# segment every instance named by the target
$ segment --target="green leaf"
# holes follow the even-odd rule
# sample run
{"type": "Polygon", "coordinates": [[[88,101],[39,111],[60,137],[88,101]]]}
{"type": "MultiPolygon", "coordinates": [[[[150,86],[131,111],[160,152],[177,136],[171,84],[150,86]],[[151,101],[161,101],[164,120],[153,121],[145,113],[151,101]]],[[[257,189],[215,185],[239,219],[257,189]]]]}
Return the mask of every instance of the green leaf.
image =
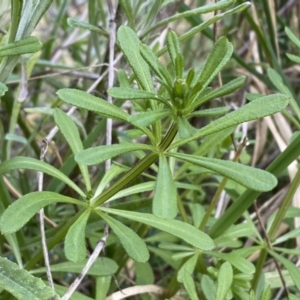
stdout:
{"type": "Polygon", "coordinates": [[[168,153],[169,156],[200,166],[222,175],[235,181],[248,188],[259,191],[268,191],[274,188],[277,184],[277,180],[275,176],[270,173],[263,170],[253,168],[236,162],[196,156],[195,155],[168,153]]]}
{"type": "Polygon", "coordinates": [[[175,63],[177,55],[182,53],[181,52],[179,41],[177,36],[175,32],[171,30],[169,30],[169,31],[167,34],[167,39],[166,37],[167,42],[167,46],[168,52],[174,67],[175,67],[176,63],[175,63]]]}
{"type": "Polygon", "coordinates": [[[82,262],[86,257],[85,233],[87,222],[91,212],[91,209],[87,208],[70,228],[67,233],[64,244],[64,249],[65,255],[68,260],[76,263],[78,262],[82,262]]]}
{"type": "Polygon", "coordinates": [[[178,130],[180,139],[182,139],[187,138],[197,133],[197,130],[189,123],[187,119],[182,117],[178,117],[177,121],[178,123],[178,130]]]}
{"type": "Polygon", "coordinates": [[[139,84],[143,90],[151,92],[155,91],[154,90],[152,80],[149,68],[147,64],[142,57],[139,50],[140,46],[140,41],[134,31],[128,27],[122,25],[117,32],[117,36],[118,44],[127,60],[133,71],[139,84]]]}
{"type": "MultiPolygon", "coordinates": [[[[54,112],[54,118],[56,123],[63,135],[67,141],[74,155],[78,154],[79,152],[83,150],[83,145],[80,138],[79,132],[76,126],[70,117],[59,109],[57,107],[54,112]]],[[[79,163],[79,167],[85,183],[86,188],[86,192],[91,190],[91,184],[89,176],[89,172],[87,166],[84,165],[79,163]]]]}
{"type": "Polygon", "coordinates": [[[189,299],[194,300],[198,300],[199,298],[197,294],[195,283],[195,282],[190,273],[185,270],[183,277],[183,283],[186,290],[189,296],[189,299]]]}
{"type": "Polygon", "coordinates": [[[199,99],[195,98],[194,102],[192,103],[191,110],[193,110],[199,106],[210,100],[224,96],[232,93],[238,89],[243,85],[244,85],[246,78],[246,76],[242,76],[237,78],[236,78],[220,87],[204,95],[204,97],[200,97],[199,99]]]}
{"type": "Polygon", "coordinates": [[[4,95],[8,90],[8,88],[4,83],[0,82],[0,97],[4,96],[4,95]]]}
{"type": "Polygon", "coordinates": [[[143,223],[169,233],[178,237],[197,248],[204,250],[210,250],[214,248],[214,243],[208,235],[189,224],[176,220],[167,220],[159,218],[151,214],[141,213],[112,209],[102,207],[98,208],[109,213],[117,215],[132,220],[143,223]]]}
{"type": "Polygon", "coordinates": [[[198,259],[199,255],[198,251],[197,253],[187,260],[180,269],[177,274],[177,281],[180,282],[184,282],[184,278],[186,274],[192,275],[196,266],[198,259]]]}
{"type": "Polygon", "coordinates": [[[52,192],[32,192],[21,197],[16,201],[11,204],[4,212],[1,218],[0,223],[1,231],[3,234],[15,232],[25,225],[38,211],[44,207],[53,203],[58,203],[58,202],[75,204],[77,205],[86,206],[86,203],[81,201],[52,192]]]}
{"type": "Polygon", "coordinates": [[[154,284],[155,280],[155,279],[152,267],[149,263],[149,262],[144,263],[140,263],[136,262],[135,265],[136,281],[136,285],[143,285],[150,284],[154,284]]]}
{"type": "Polygon", "coordinates": [[[164,65],[159,61],[157,57],[153,52],[147,45],[143,44],[141,44],[140,48],[140,52],[142,56],[147,63],[158,77],[162,80],[170,87],[172,87],[172,79],[170,74],[164,65]]]}
{"type": "Polygon", "coordinates": [[[287,27],[285,27],[285,32],[291,41],[300,49],[300,39],[287,27]]]}
{"type": "Polygon", "coordinates": [[[192,141],[219,131],[226,128],[245,122],[257,119],[273,114],[282,110],[286,107],[288,103],[288,99],[286,96],[279,94],[275,94],[262,97],[258,99],[247,104],[239,109],[228,114],[220,118],[201,129],[197,131],[195,135],[191,137],[186,139],[180,140],[172,144],[171,148],[174,148],[192,141]]]}
{"type": "MultiPolygon", "coordinates": [[[[118,269],[118,266],[114,260],[104,257],[99,257],[87,272],[88,275],[99,276],[107,276],[116,273],[118,269]]],[[[88,260],[88,259],[82,260],[84,261],[73,263],[75,262],[64,262],[56,264],[52,264],[51,267],[51,272],[55,272],[76,273],[81,273],[88,260]]],[[[47,268],[44,267],[36,269],[30,271],[31,274],[37,274],[46,273],[46,269],[47,268]]]]}
{"type": "Polygon", "coordinates": [[[101,146],[91,148],[84,150],[79,153],[75,155],[75,160],[80,163],[85,165],[89,165],[98,164],[105,161],[110,158],[126,153],[135,151],[144,150],[149,150],[149,151],[153,150],[153,147],[149,145],[143,144],[131,144],[127,143],[129,144],[117,144],[101,146]]]}
{"type": "Polygon", "coordinates": [[[133,124],[140,126],[147,126],[158,120],[171,115],[171,112],[168,110],[156,110],[154,111],[149,111],[140,113],[133,115],[129,118],[129,121],[133,124]]]}
{"type": "Polygon", "coordinates": [[[283,264],[283,265],[288,271],[294,283],[299,290],[300,288],[300,269],[297,267],[290,261],[282,256],[278,254],[274,251],[270,250],[267,251],[278,261],[283,264]]]}
{"type": "MultiPolygon", "coordinates": [[[[261,296],[260,299],[261,300],[271,300],[271,290],[270,286],[267,286],[263,291],[261,296]]],[[[290,297],[289,300],[291,300],[290,297]]]]}
{"type": "Polygon", "coordinates": [[[64,101],[72,105],[95,112],[107,118],[117,119],[126,122],[129,116],[128,114],[116,106],[102,99],[89,94],[83,91],[72,89],[64,88],[66,89],[61,89],[57,91],[58,96],[64,101]]]}
{"type": "Polygon", "coordinates": [[[231,286],[233,278],[233,271],[231,266],[229,262],[224,262],[220,268],[218,276],[216,298],[214,299],[218,300],[222,300],[226,299],[226,295],[228,292],[231,286]]]}
{"type": "Polygon", "coordinates": [[[115,219],[112,218],[106,214],[99,211],[97,211],[101,217],[107,222],[110,227],[119,238],[122,245],[129,256],[134,260],[138,262],[144,262],[148,261],[149,257],[149,252],[145,243],[134,231],[115,219]]]}
{"type": "Polygon", "coordinates": [[[233,50],[232,44],[228,42],[226,38],[225,37],[221,37],[215,44],[213,48],[205,62],[199,77],[196,82],[202,82],[202,90],[206,87],[219,72],[231,57],[233,50]]]}
{"type": "Polygon", "coordinates": [[[201,287],[204,294],[207,300],[215,300],[216,291],[217,289],[215,283],[209,276],[204,274],[201,279],[201,287]]]}
{"type": "Polygon", "coordinates": [[[27,53],[33,53],[39,51],[42,47],[42,45],[36,37],[30,36],[12,43],[10,43],[0,47],[0,57],[9,56],[19,55],[27,53]]]}
{"type": "Polygon", "coordinates": [[[100,34],[106,37],[110,37],[109,36],[108,32],[99,27],[93,25],[89,23],[83,22],[83,21],[72,18],[67,18],[67,22],[69,26],[76,28],[79,28],[95,32],[100,34]]]}
{"type": "Polygon", "coordinates": [[[289,293],[288,295],[288,299],[291,300],[299,300],[300,298],[296,296],[289,293]]]}
{"type": "Polygon", "coordinates": [[[298,63],[299,65],[300,63],[300,57],[292,54],[286,53],[287,57],[294,62],[298,63]]]}
{"type": "Polygon", "coordinates": [[[23,300],[57,300],[61,298],[48,286],[39,278],[32,276],[27,270],[21,269],[14,263],[5,258],[0,257],[0,287],[6,290],[18,299],[23,300]]]}
{"type": "Polygon", "coordinates": [[[74,190],[80,195],[85,198],[85,193],[69,178],[60,171],[54,167],[46,163],[36,159],[28,157],[16,157],[9,160],[5,161],[0,164],[0,175],[17,169],[26,169],[39,171],[49,175],[60,180],[71,187],[74,190]]]}
{"type": "Polygon", "coordinates": [[[228,262],[237,269],[241,272],[245,274],[252,274],[255,272],[255,268],[253,264],[249,261],[243,257],[238,255],[235,251],[234,251],[230,253],[224,253],[211,251],[205,253],[210,256],[216,257],[223,260],[228,262]]]}
{"type": "Polygon", "coordinates": [[[165,156],[160,154],[159,163],[159,168],[155,187],[155,191],[153,201],[153,214],[158,217],[166,219],[172,219],[176,217],[178,211],[177,206],[177,192],[175,184],[169,165],[165,156]]]}
{"type": "Polygon", "coordinates": [[[119,3],[124,11],[129,22],[130,27],[133,29],[135,29],[135,23],[134,10],[133,10],[131,2],[126,0],[120,0],[119,3]]]}
{"type": "Polygon", "coordinates": [[[213,108],[209,109],[205,109],[193,112],[194,113],[189,114],[189,117],[197,116],[200,117],[213,117],[223,115],[227,113],[231,110],[231,107],[229,106],[225,106],[221,107],[213,108]]]}

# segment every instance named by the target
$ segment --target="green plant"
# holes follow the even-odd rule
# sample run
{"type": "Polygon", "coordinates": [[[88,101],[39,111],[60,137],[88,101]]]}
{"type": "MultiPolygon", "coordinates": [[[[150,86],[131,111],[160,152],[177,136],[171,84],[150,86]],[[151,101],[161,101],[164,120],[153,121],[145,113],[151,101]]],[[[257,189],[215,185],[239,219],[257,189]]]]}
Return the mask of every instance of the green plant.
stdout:
{"type": "MultiPolygon", "coordinates": [[[[118,71],[119,87],[110,87],[107,94],[115,99],[113,103],[78,89],[62,88],[57,91],[59,99],[52,111],[55,122],[72,152],[67,153],[62,170],[43,162],[45,149],[41,149],[41,160],[20,156],[2,161],[0,168],[2,174],[21,169],[27,169],[50,175],[55,179],[49,185],[47,191],[28,192],[12,204],[2,179],[0,185],[3,200],[1,230],[13,250],[17,262],[22,268],[22,255],[18,243],[23,237],[16,232],[27,224],[36,213],[47,206],[60,204],[70,214],[55,229],[46,231],[47,246],[49,251],[64,239],[64,252],[68,262],[60,262],[51,266],[52,271],[79,273],[86,264],[91,263],[106,246],[107,257],[96,261],[104,266],[100,271],[95,265],[85,272],[96,277],[95,299],[104,299],[109,289],[112,293],[116,288],[111,280],[112,275],[117,274],[125,267],[129,256],[135,263],[136,269],[145,274],[141,281],[151,282],[153,275],[148,263],[150,250],[157,258],[165,260],[172,271],[167,279],[161,278],[166,289],[160,293],[165,297],[172,297],[182,286],[190,299],[198,299],[199,294],[206,299],[254,299],[256,294],[262,299],[270,299],[270,289],[266,287],[261,295],[257,291],[247,294],[252,285],[255,291],[267,251],[286,266],[296,286],[299,273],[296,267],[267,246],[251,222],[233,225],[262,192],[271,191],[277,184],[277,177],[298,155],[297,148],[298,136],[290,145],[265,171],[247,166],[238,161],[244,145],[240,146],[233,160],[223,158],[231,144],[233,131],[238,124],[265,117],[284,110],[292,97],[288,94],[256,95],[249,103],[234,111],[214,100],[228,95],[243,87],[245,76],[238,77],[216,88],[210,87],[213,80],[229,61],[233,52],[233,45],[224,37],[218,39],[202,65],[197,69],[184,69],[185,56],[179,44],[223,17],[246,9],[250,4],[246,2],[195,27],[178,37],[174,31],[169,30],[166,37],[166,46],[159,50],[142,43],[135,32],[133,9],[127,1],[120,1],[121,6],[127,16],[130,26],[120,26],[117,32],[118,47],[126,59],[133,73],[129,76],[122,70],[118,71]],[[63,112],[64,105],[62,101],[82,109],[81,113],[101,119],[84,141],[74,119],[63,112]],[[119,143],[90,147],[96,138],[104,130],[106,118],[126,125],[126,131],[115,129],[119,143]],[[237,195],[232,197],[235,201],[218,221],[212,216],[218,197],[223,190],[231,191],[233,185],[237,195]],[[116,157],[123,157],[122,163],[115,162],[97,177],[88,166],[102,164],[116,157]],[[257,246],[242,249],[238,238],[252,235],[257,246]],[[257,268],[246,258],[256,250],[262,250],[257,268]],[[68,177],[77,165],[81,178],[78,184],[68,177]],[[157,58],[165,52],[170,56],[166,65],[157,58]],[[125,100],[130,100],[131,113],[126,112],[122,107],[125,100]],[[94,251],[90,260],[86,262],[87,246],[94,251]],[[204,121],[200,126],[194,125],[192,119],[199,117],[204,121]],[[66,196],[61,190],[66,185],[73,191],[66,196]],[[214,190],[215,195],[203,191],[207,187],[214,190]],[[205,200],[210,204],[205,211],[202,204],[205,200]],[[70,204],[74,206],[75,212],[70,213],[70,204]],[[223,252],[223,248],[231,249],[231,253],[223,252]],[[202,108],[210,102],[212,108],[202,108]],[[104,232],[103,238],[98,242],[99,235],[104,232]],[[138,163],[132,163],[137,157],[138,163]],[[109,234],[107,224],[111,230],[109,234]]],[[[25,270],[19,271],[14,263],[1,258],[2,274],[1,286],[19,299],[49,299],[65,293],[61,286],[55,286],[57,294],[25,270]],[[31,279],[35,288],[24,282],[31,279]],[[22,296],[23,291],[30,294],[22,296]]],[[[150,20],[140,36],[144,38],[160,26],[179,18],[192,16],[198,13],[228,8],[235,1],[220,1],[219,3],[173,17],[152,26],[150,20]]],[[[272,239],[278,225],[284,217],[287,207],[299,180],[296,175],[284,206],[268,232],[272,239]]],[[[43,256],[42,250],[29,257],[25,268],[33,274],[44,272],[45,268],[33,269],[43,256]]],[[[69,25],[94,31],[108,37],[107,32],[92,25],[70,19],[69,25]]],[[[158,5],[149,12],[148,19],[158,12],[158,5]]],[[[5,158],[10,156],[10,146],[5,145],[5,158]]],[[[68,299],[73,291],[72,287],[61,299],[68,299]]],[[[77,294],[78,299],[83,299],[83,295],[77,294]]]]}

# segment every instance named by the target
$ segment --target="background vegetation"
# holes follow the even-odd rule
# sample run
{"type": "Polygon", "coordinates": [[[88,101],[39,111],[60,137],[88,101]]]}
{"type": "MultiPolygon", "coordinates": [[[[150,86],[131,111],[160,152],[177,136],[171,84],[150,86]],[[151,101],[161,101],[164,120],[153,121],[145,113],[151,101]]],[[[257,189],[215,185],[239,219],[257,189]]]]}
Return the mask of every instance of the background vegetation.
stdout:
{"type": "Polygon", "coordinates": [[[300,292],[299,250],[300,192],[298,188],[300,179],[297,159],[300,153],[299,58],[300,44],[299,1],[254,0],[250,3],[242,0],[199,1],[83,1],[57,0],[7,1],[0,1],[0,145],[1,153],[0,178],[1,246],[0,275],[1,299],[121,299],[126,297],[146,299],[298,299],[300,292]],[[95,262],[77,285],[71,285],[89,261],[95,262]],[[264,174],[245,165],[269,171],[264,174]],[[194,99],[189,107],[183,100],[194,99]],[[150,67],[152,72],[149,80],[147,71],[150,67]],[[102,145],[109,147],[87,149],[102,145]],[[139,38],[144,45],[140,50],[139,38]],[[42,222],[34,215],[38,212],[42,222]]]}

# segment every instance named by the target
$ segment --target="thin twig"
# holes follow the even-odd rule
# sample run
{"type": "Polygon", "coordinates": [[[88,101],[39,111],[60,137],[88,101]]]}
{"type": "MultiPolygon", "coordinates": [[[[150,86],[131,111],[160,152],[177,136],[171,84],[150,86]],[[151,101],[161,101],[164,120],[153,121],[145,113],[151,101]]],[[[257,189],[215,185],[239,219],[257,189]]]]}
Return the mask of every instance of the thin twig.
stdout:
{"type": "MultiPolygon", "coordinates": [[[[50,287],[54,290],[53,278],[52,277],[49,259],[49,255],[47,245],[45,233],[44,218],[44,209],[42,208],[39,212],[40,220],[40,224],[41,238],[43,251],[46,270],[48,280],[50,287]]],[[[48,148],[48,142],[45,138],[42,142],[40,156],[40,160],[43,161],[48,148]]],[[[37,173],[38,181],[38,191],[43,191],[43,172],[39,172],[37,173]]]]}

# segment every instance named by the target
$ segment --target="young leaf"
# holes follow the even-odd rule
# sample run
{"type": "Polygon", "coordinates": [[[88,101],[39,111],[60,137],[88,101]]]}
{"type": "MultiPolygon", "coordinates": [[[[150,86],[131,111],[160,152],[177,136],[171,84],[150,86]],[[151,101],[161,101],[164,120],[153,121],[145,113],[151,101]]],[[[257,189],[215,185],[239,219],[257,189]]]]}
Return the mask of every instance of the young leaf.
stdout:
{"type": "Polygon", "coordinates": [[[141,43],[136,34],[133,30],[125,26],[121,26],[117,32],[117,36],[118,44],[127,60],[132,69],[141,88],[146,91],[153,92],[154,90],[152,79],[149,68],[147,64],[142,57],[139,50],[141,43]]]}
{"type": "MultiPolygon", "coordinates": [[[[59,109],[56,108],[54,112],[54,118],[56,123],[63,135],[67,141],[74,155],[78,154],[79,152],[83,150],[83,146],[80,137],[79,132],[76,126],[70,117],[59,109]]],[[[90,191],[91,189],[91,184],[89,176],[88,168],[84,165],[79,163],[79,167],[83,177],[86,187],[86,191],[90,191]]]]}
{"type": "MultiPolygon", "coordinates": [[[[271,290],[270,286],[267,286],[263,291],[261,295],[260,300],[271,300],[271,290]]],[[[290,298],[289,296],[289,300],[293,300],[290,298]]]]}
{"type": "Polygon", "coordinates": [[[170,30],[167,35],[167,46],[170,58],[174,67],[176,66],[176,58],[178,54],[181,54],[181,51],[179,41],[177,36],[175,32],[171,30],[170,30]]]}
{"type": "Polygon", "coordinates": [[[228,292],[231,286],[233,278],[233,271],[231,266],[230,263],[226,262],[224,263],[223,263],[219,270],[217,287],[216,298],[214,299],[218,300],[222,300],[226,299],[226,295],[228,292]]]}
{"type": "Polygon", "coordinates": [[[82,214],[70,228],[66,236],[64,244],[64,249],[65,255],[68,260],[76,263],[78,262],[82,262],[86,257],[85,233],[86,229],[86,225],[91,212],[91,210],[90,209],[86,209],[82,214]]]}
{"type": "Polygon", "coordinates": [[[166,219],[172,219],[176,217],[178,211],[177,206],[177,192],[175,184],[169,165],[165,156],[160,154],[159,163],[159,168],[155,187],[155,191],[153,201],[153,214],[158,217],[166,219]]]}
{"type": "Polygon", "coordinates": [[[225,37],[221,37],[216,43],[213,48],[205,62],[201,73],[200,74],[199,78],[197,78],[197,82],[203,83],[202,84],[202,89],[203,89],[208,86],[208,85],[212,80],[219,72],[231,57],[233,50],[232,44],[228,42],[226,38],[225,37]]]}
{"type": "Polygon", "coordinates": [[[300,275],[300,269],[297,267],[290,261],[282,256],[278,254],[274,251],[270,250],[267,251],[278,261],[283,264],[283,265],[288,271],[293,280],[294,283],[299,290],[300,288],[300,279],[299,281],[300,275]]]}
{"type": "Polygon", "coordinates": [[[36,37],[30,36],[22,39],[18,41],[11,43],[5,45],[0,47],[0,57],[9,56],[19,55],[27,53],[33,53],[39,51],[42,47],[42,45],[36,37]]]}
{"type": "Polygon", "coordinates": [[[78,90],[74,89],[65,88],[57,91],[57,95],[64,101],[72,105],[88,110],[93,111],[103,116],[108,118],[117,119],[122,121],[127,122],[129,115],[118,107],[102,99],[89,94],[83,91],[78,90]]]}
{"type": "Polygon", "coordinates": [[[239,109],[228,114],[220,118],[201,129],[197,131],[195,135],[191,137],[186,139],[180,140],[172,144],[171,148],[177,147],[185,144],[189,142],[211,134],[219,131],[226,128],[248,121],[257,119],[273,114],[282,110],[286,107],[288,103],[288,98],[284,95],[276,94],[265,96],[260,98],[247,104],[239,109]]]}
{"type": "Polygon", "coordinates": [[[177,274],[177,281],[180,282],[184,282],[184,278],[185,274],[186,273],[190,275],[192,275],[196,266],[198,259],[199,255],[198,251],[197,253],[187,260],[180,269],[177,274]]]}
{"type": "Polygon", "coordinates": [[[0,287],[8,292],[18,299],[23,300],[35,300],[48,299],[59,300],[60,298],[52,289],[43,282],[41,278],[37,278],[33,276],[27,271],[19,268],[19,266],[5,258],[0,257],[0,287]]]}
{"type": "Polygon", "coordinates": [[[101,146],[90,148],[82,151],[75,155],[75,160],[81,164],[88,165],[98,164],[108,159],[122,154],[125,153],[142,150],[149,150],[149,151],[153,150],[153,147],[149,145],[143,144],[131,144],[127,143],[129,144],[117,144],[101,146]]]}
{"type": "Polygon", "coordinates": [[[32,192],[21,197],[16,201],[11,204],[4,212],[1,218],[0,223],[1,231],[3,234],[15,232],[25,225],[40,209],[44,207],[53,203],[58,203],[58,202],[75,204],[77,205],[86,206],[86,203],[81,201],[52,192],[32,192]]]}
{"type": "MultiPolygon", "coordinates": [[[[88,275],[101,276],[107,276],[113,274],[118,271],[118,266],[115,261],[106,257],[99,257],[87,272],[88,275]]],[[[77,262],[78,263],[70,262],[64,262],[55,264],[51,264],[51,272],[77,273],[81,273],[83,268],[86,264],[88,259],[83,260],[85,261],[77,262]]],[[[38,268],[30,271],[31,274],[38,274],[45,273],[47,268],[43,267],[42,268],[38,268]]]]}
{"type": "Polygon", "coordinates": [[[38,171],[42,172],[60,180],[71,187],[76,192],[83,197],[85,197],[85,193],[68,177],[60,171],[54,167],[46,163],[36,159],[28,157],[15,157],[11,159],[6,161],[5,161],[0,164],[0,175],[16,169],[26,169],[38,171]]]}
{"type": "Polygon", "coordinates": [[[134,260],[138,262],[144,262],[148,261],[149,257],[149,252],[145,243],[133,230],[124,225],[120,222],[104,213],[97,211],[101,217],[105,220],[119,238],[122,245],[129,256],[134,260]]]}
{"type": "Polygon", "coordinates": [[[214,248],[214,243],[208,235],[191,225],[177,220],[163,219],[157,217],[151,214],[141,213],[100,207],[99,209],[107,212],[113,214],[132,220],[143,223],[150,226],[154,227],[178,237],[197,248],[204,250],[210,250],[214,248]]]}
{"type": "Polygon", "coordinates": [[[277,184],[277,180],[275,176],[270,173],[263,170],[253,168],[236,162],[196,156],[195,155],[168,153],[168,155],[176,158],[205,168],[229,178],[239,183],[244,186],[254,190],[261,191],[268,191],[274,188],[277,184]]]}
{"type": "Polygon", "coordinates": [[[157,57],[153,52],[147,45],[143,44],[141,44],[140,48],[140,52],[142,56],[147,63],[158,77],[162,80],[168,85],[166,86],[172,87],[172,79],[169,72],[168,71],[164,65],[159,61],[157,57]]]}
{"type": "Polygon", "coordinates": [[[185,270],[183,276],[183,283],[186,290],[189,296],[189,299],[194,300],[198,300],[199,298],[196,291],[195,281],[194,280],[189,272],[185,270]]]}

